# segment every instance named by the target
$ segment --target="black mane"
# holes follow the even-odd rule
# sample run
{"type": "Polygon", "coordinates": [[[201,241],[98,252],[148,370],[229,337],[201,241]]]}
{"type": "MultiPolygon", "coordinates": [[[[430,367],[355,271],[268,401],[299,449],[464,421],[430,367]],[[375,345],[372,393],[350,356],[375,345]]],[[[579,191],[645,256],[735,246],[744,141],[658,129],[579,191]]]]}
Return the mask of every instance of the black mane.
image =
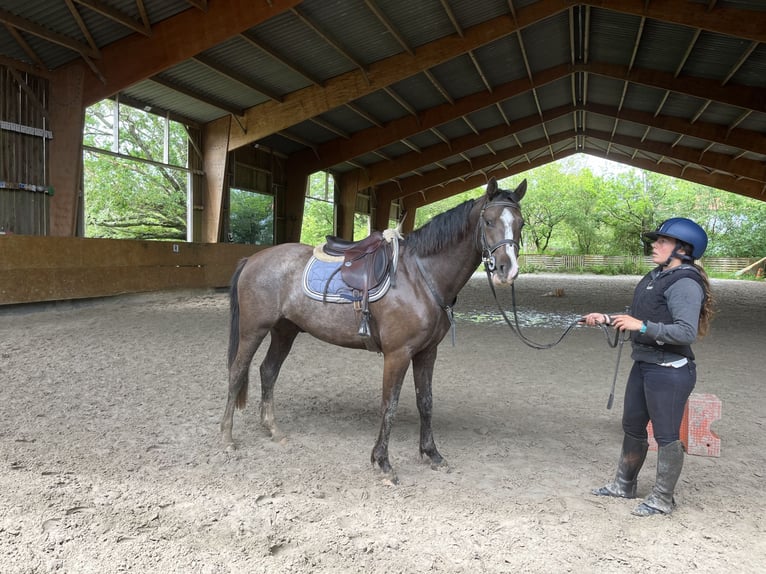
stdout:
{"type": "Polygon", "coordinates": [[[473,231],[469,224],[469,214],[477,200],[467,200],[467,201],[445,212],[439,214],[426,224],[410,233],[406,239],[406,245],[419,256],[426,256],[440,252],[446,247],[463,239],[466,234],[473,231]]]}
{"type": "MultiPolygon", "coordinates": [[[[408,248],[420,256],[428,256],[439,252],[450,245],[462,241],[466,234],[473,231],[470,227],[469,215],[476,201],[486,201],[486,195],[476,199],[468,200],[457,206],[436,216],[430,221],[407,236],[405,242],[408,248]]],[[[510,202],[517,206],[521,203],[519,197],[514,191],[506,190],[498,190],[489,202],[500,201],[510,202]]]]}

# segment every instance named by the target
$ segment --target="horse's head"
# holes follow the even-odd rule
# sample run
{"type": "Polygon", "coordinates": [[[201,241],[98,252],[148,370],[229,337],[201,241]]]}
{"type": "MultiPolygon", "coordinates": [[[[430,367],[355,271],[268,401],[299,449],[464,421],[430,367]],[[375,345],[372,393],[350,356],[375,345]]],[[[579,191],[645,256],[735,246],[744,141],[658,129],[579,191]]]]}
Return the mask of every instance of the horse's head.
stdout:
{"type": "Polygon", "coordinates": [[[511,284],[519,274],[518,260],[522,228],[524,223],[520,208],[520,203],[526,192],[527,183],[526,179],[513,191],[499,189],[495,178],[491,178],[488,183],[479,221],[479,230],[483,262],[488,271],[492,273],[493,283],[497,285],[511,284]]]}

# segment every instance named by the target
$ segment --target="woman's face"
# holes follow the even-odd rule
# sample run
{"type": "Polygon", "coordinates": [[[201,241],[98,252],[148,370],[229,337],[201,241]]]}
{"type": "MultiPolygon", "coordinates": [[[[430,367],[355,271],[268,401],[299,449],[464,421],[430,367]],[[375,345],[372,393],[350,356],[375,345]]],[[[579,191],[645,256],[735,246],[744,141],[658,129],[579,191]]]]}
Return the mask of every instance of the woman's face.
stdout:
{"type": "MultiPolygon", "coordinates": [[[[659,236],[652,245],[653,263],[660,265],[664,265],[672,255],[676,245],[676,240],[674,239],[663,236],[659,236]]],[[[674,258],[670,264],[670,267],[680,263],[680,259],[674,258]]]]}

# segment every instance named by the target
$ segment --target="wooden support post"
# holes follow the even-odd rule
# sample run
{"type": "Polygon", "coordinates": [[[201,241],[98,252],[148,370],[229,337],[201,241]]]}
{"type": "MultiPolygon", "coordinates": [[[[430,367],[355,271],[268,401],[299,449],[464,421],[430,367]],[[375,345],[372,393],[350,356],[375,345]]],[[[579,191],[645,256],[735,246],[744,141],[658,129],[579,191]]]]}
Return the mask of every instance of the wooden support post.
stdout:
{"type": "Polygon", "coordinates": [[[352,181],[342,178],[340,180],[336,180],[339,187],[337,206],[337,228],[334,233],[338,236],[349,240],[356,239],[363,239],[354,237],[354,218],[356,206],[356,200],[357,192],[356,181],[352,181]]]}
{"type": "MultiPolygon", "coordinates": [[[[280,199],[285,209],[279,208],[279,212],[283,215],[277,221],[277,231],[275,243],[296,242],[300,241],[306,191],[308,183],[308,174],[292,172],[288,169],[287,179],[287,183],[283,198],[280,199]]],[[[280,198],[277,198],[279,206],[280,198]]]]}
{"type": "Polygon", "coordinates": [[[220,241],[222,208],[224,193],[228,192],[227,166],[228,148],[230,133],[230,121],[227,115],[205,125],[203,133],[203,145],[205,180],[204,203],[204,211],[202,219],[202,238],[205,243],[216,243],[220,241]]]}
{"type": "Polygon", "coordinates": [[[49,115],[53,137],[50,144],[50,172],[49,181],[54,193],[50,201],[50,234],[56,236],[75,236],[77,232],[77,223],[78,213],[82,208],[82,191],[81,187],[82,163],[82,138],[85,112],[83,100],[84,70],[82,66],[70,66],[52,76],[50,87],[50,104],[49,115]]]}
{"type": "Polygon", "coordinates": [[[402,201],[402,213],[404,214],[404,218],[400,225],[401,225],[401,231],[404,235],[411,233],[414,229],[416,211],[417,207],[413,206],[409,207],[404,199],[402,201]]]}
{"type": "Polygon", "coordinates": [[[392,202],[390,197],[383,197],[376,195],[376,203],[374,211],[374,218],[371,222],[372,230],[377,230],[381,231],[387,229],[389,226],[389,218],[392,202]]]}

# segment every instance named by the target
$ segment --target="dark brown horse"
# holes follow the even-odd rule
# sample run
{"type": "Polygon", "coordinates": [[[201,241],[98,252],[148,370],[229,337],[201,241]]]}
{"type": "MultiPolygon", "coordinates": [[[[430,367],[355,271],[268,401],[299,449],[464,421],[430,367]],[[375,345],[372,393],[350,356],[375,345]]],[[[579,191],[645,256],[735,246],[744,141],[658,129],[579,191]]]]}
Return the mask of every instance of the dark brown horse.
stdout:
{"type": "MultiPolygon", "coordinates": [[[[431,425],[432,411],[432,377],[438,346],[452,324],[451,307],[460,291],[483,260],[491,271],[495,284],[511,284],[518,274],[518,249],[523,221],[519,205],[526,191],[526,179],[514,191],[500,190],[493,177],[488,183],[485,196],[464,203],[439,215],[401,241],[396,281],[385,296],[369,305],[376,327],[376,341],[384,357],[380,431],[370,458],[392,482],[397,480],[388,458],[388,444],[402,384],[411,361],[420,418],[420,454],[428,456],[434,468],[446,464],[434,442],[431,425]]],[[[240,262],[232,278],[228,398],[221,424],[224,442],[232,447],[233,411],[246,405],[249,369],[254,355],[265,337],[270,334],[270,346],[260,367],[261,389],[261,423],[275,439],[281,435],[274,420],[273,390],[281,367],[299,333],[306,332],[325,342],[342,347],[364,349],[365,343],[358,333],[359,319],[353,305],[317,301],[303,294],[301,283],[304,267],[312,255],[313,247],[292,243],[267,248],[240,262]]]]}

